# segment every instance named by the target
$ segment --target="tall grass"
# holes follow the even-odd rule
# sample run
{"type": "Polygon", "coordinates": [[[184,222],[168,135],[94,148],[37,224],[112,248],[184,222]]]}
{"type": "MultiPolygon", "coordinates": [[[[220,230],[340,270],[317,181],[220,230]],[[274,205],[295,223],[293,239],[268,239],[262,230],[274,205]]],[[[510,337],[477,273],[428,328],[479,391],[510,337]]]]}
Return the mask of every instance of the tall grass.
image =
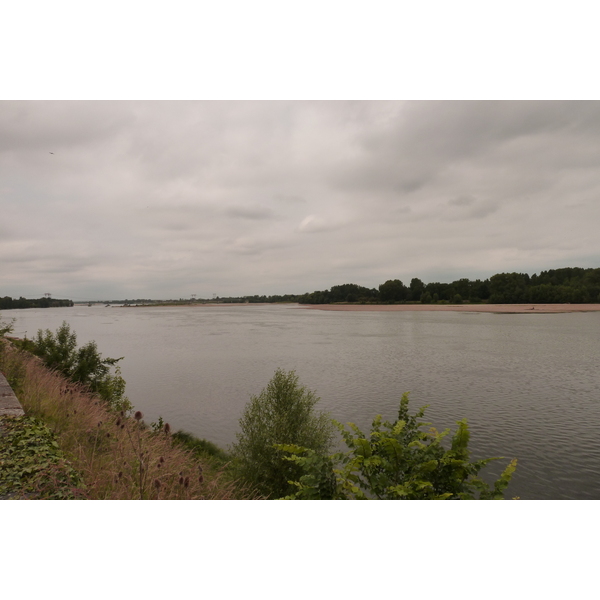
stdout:
{"type": "Polygon", "coordinates": [[[38,358],[5,342],[0,351],[0,367],[13,387],[27,415],[40,417],[55,435],[61,450],[85,483],[84,496],[90,499],[229,499],[254,497],[251,492],[233,480],[222,463],[201,452],[193,452],[174,440],[167,425],[159,431],[153,431],[144,424],[142,414],[138,411],[133,417],[110,411],[105,403],[80,385],[72,383],[59,374],[46,368],[38,358]]]}

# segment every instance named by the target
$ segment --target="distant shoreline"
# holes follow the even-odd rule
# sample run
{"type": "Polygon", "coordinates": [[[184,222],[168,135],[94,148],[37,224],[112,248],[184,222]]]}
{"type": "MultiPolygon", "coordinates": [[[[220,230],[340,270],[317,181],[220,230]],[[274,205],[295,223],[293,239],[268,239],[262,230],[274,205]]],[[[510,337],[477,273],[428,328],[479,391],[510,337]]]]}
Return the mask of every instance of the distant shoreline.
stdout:
{"type": "Polygon", "coordinates": [[[383,305],[379,304],[351,305],[335,305],[331,304],[311,305],[298,305],[299,308],[330,311],[421,311],[480,312],[510,314],[541,314],[587,312],[600,312],[600,303],[594,304],[462,304],[458,305],[438,304],[403,304],[383,305]]]}
{"type": "Polygon", "coordinates": [[[160,308],[187,308],[191,307],[200,308],[269,306],[285,304],[300,309],[331,311],[362,312],[377,312],[394,311],[417,312],[474,312],[504,314],[549,314],[591,312],[600,312],[600,303],[588,304],[468,304],[330,304],[270,303],[215,303],[143,304],[124,306],[118,308],[147,308],[151,307],[160,308]]]}

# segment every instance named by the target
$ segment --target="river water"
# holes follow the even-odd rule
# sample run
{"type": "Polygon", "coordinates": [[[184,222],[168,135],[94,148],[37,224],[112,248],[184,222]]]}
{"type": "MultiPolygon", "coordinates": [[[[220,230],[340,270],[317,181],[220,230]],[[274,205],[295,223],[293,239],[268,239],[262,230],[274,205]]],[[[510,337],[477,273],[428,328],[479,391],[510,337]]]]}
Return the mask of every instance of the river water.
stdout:
{"type": "Polygon", "coordinates": [[[427,404],[426,419],[439,429],[455,428],[455,421],[466,417],[470,426],[472,460],[500,455],[507,458],[487,467],[488,477],[497,476],[512,457],[520,462],[506,495],[529,499],[600,499],[600,312],[555,314],[501,314],[442,312],[337,312],[302,309],[295,305],[241,305],[208,307],[130,307],[77,306],[70,308],[13,310],[2,313],[3,320],[15,317],[15,335],[33,337],[39,328],[55,330],[66,320],[77,334],[79,345],[94,339],[104,357],[125,357],[121,364],[129,398],[149,423],[160,416],[175,429],[183,429],[225,447],[234,441],[239,419],[248,400],[266,386],[277,367],[296,370],[302,383],[321,397],[318,407],[329,412],[333,418],[367,428],[376,413],[393,421],[402,392],[409,391],[413,410],[427,404]]]}

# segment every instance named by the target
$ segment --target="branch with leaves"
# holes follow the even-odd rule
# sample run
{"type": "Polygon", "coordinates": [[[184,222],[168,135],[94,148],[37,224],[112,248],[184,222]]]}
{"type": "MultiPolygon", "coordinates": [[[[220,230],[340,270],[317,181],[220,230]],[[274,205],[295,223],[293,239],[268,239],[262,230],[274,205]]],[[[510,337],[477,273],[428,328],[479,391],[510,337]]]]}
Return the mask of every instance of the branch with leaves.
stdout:
{"type": "Polygon", "coordinates": [[[413,415],[408,412],[408,394],[403,394],[397,420],[392,423],[382,421],[380,414],[374,419],[370,433],[365,435],[355,424],[349,423],[349,429],[336,422],[349,450],[326,456],[320,455],[309,449],[293,444],[277,445],[278,449],[287,453],[286,458],[302,469],[303,474],[297,481],[291,482],[298,490],[284,498],[290,499],[501,499],[517,466],[516,458],[511,461],[495,483],[490,486],[478,474],[490,462],[499,458],[492,458],[471,462],[468,446],[470,434],[466,420],[459,421],[449,449],[444,448],[442,441],[450,434],[449,428],[441,433],[422,420],[426,406],[413,415]]]}

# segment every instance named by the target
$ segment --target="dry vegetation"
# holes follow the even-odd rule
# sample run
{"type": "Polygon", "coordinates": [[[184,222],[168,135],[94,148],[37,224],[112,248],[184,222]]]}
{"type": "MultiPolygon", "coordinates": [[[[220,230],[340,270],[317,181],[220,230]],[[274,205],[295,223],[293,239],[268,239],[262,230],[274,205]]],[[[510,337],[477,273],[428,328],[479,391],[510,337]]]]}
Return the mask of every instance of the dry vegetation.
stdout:
{"type": "Polygon", "coordinates": [[[90,499],[224,499],[247,498],[252,496],[232,479],[222,465],[209,456],[199,457],[173,441],[168,424],[157,432],[145,425],[139,411],[132,417],[125,414],[110,412],[103,401],[65,379],[62,375],[47,369],[39,359],[8,344],[4,344],[4,350],[0,350],[0,368],[13,387],[27,415],[39,417],[55,435],[61,450],[71,465],[80,475],[85,485],[76,491],[75,496],[90,499]]]}

